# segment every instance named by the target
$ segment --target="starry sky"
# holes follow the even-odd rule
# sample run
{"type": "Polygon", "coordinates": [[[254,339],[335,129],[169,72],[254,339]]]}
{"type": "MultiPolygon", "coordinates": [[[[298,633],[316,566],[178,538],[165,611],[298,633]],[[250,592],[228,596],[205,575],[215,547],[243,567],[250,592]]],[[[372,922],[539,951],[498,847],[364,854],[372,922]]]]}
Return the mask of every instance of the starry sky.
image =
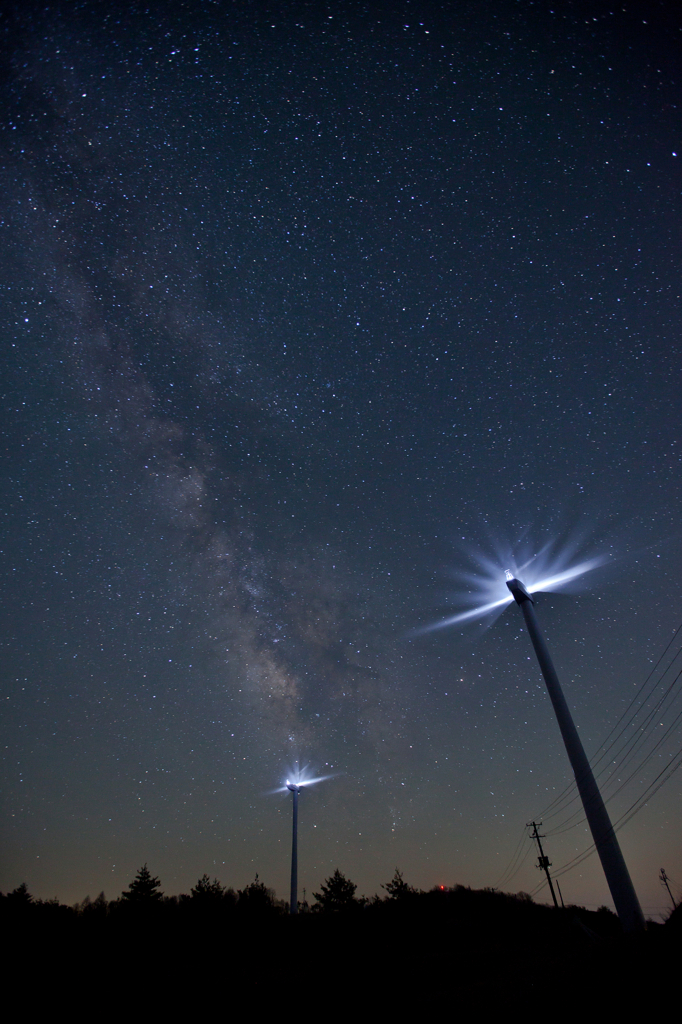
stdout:
{"type": "MultiPolygon", "coordinates": [[[[622,719],[630,731],[602,759],[613,820],[625,815],[679,756],[680,498],[680,14],[664,2],[316,2],[36,3],[7,3],[2,20],[2,510],[3,892],[24,881],[40,897],[117,896],[145,860],[168,893],[187,891],[204,871],[237,888],[259,877],[287,897],[291,797],[273,792],[297,763],[331,778],[301,795],[299,883],[309,896],[337,866],[369,896],[399,868],[411,884],[497,885],[548,899],[524,825],[545,820],[546,852],[558,870],[591,845],[570,793],[541,817],[570,782],[570,770],[518,608],[431,632],[423,628],[483,600],[481,582],[529,560],[551,567],[601,558],[572,588],[539,598],[538,611],[590,758],[622,719]]],[[[679,772],[618,833],[646,914],[665,912],[658,870],[682,881],[679,772]]],[[[611,901],[596,858],[591,856],[560,877],[564,899],[595,907],[611,901]]]]}

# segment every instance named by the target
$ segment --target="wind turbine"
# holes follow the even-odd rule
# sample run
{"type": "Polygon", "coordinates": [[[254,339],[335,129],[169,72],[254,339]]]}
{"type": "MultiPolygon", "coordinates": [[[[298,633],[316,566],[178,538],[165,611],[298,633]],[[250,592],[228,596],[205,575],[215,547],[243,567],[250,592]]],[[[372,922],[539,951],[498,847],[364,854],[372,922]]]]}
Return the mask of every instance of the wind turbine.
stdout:
{"type": "Polygon", "coordinates": [[[571,564],[576,549],[565,550],[559,559],[551,544],[545,547],[537,559],[531,557],[519,568],[529,579],[528,588],[508,570],[505,574],[506,580],[490,558],[483,561],[485,577],[469,579],[477,584],[478,594],[468,609],[417,631],[424,633],[466,621],[498,614],[514,600],[520,606],[556,715],[591,832],[619,918],[626,933],[644,931],[645,923],[641,908],[605,806],[565,699],[547,647],[536,617],[532,593],[563,589],[584,574],[604,564],[607,559],[598,557],[571,564]]]}
{"type": "Polygon", "coordinates": [[[559,682],[551,657],[537,620],[533,598],[522,582],[508,572],[506,584],[513,598],[521,609],[558,722],[590,829],[618,915],[625,931],[629,933],[642,931],[646,928],[643,914],[611,822],[559,682]]]}
{"type": "Polygon", "coordinates": [[[298,914],[298,906],[297,852],[298,844],[298,798],[302,789],[334,777],[333,775],[320,776],[315,778],[307,778],[306,775],[307,765],[305,769],[295,771],[293,779],[287,778],[284,786],[275,791],[282,792],[288,791],[292,793],[293,801],[292,844],[291,867],[290,903],[290,914],[298,914]]]}

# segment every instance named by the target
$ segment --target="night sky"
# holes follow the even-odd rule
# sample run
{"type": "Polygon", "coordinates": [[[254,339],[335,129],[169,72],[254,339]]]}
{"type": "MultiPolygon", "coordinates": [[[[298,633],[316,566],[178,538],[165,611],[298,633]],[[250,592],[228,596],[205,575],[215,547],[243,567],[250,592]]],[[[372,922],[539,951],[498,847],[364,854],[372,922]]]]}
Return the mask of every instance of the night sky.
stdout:
{"type": "MultiPolygon", "coordinates": [[[[168,893],[187,892],[204,871],[238,888],[258,877],[287,897],[291,797],[274,791],[298,762],[333,778],[302,793],[298,884],[310,895],[337,866],[369,896],[400,867],[407,882],[535,891],[542,881],[524,824],[543,819],[547,853],[557,871],[591,844],[575,802],[540,818],[572,777],[519,609],[429,632],[422,629],[485,599],[478,582],[537,555],[528,571],[604,559],[572,588],[539,598],[538,611],[589,757],[595,756],[653,669],[639,716],[599,765],[612,767],[609,810],[618,820],[679,757],[682,582],[680,531],[680,269],[682,16],[668,3],[472,0],[447,3],[28,3],[6,3],[2,20],[2,567],[3,833],[2,892],[26,881],[33,895],[71,902],[102,891],[115,899],[145,861],[168,893]]],[[[681,771],[618,833],[646,914],[662,914],[668,903],[658,868],[682,882],[681,771]]],[[[559,878],[565,900],[593,907],[612,902],[595,856],[559,878]]]]}

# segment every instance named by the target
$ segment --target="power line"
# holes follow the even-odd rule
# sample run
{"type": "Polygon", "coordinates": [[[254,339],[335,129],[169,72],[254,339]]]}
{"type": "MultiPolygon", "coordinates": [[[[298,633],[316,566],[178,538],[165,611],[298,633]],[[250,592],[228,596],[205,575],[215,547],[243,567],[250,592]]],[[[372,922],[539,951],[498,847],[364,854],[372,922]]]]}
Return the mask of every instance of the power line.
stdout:
{"type": "Polygon", "coordinates": [[[527,858],[530,848],[525,845],[527,834],[525,828],[508,864],[503,873],[493,888],[499,889],[504,885],[507,885],[518,872],[527,858]]]}
{"type": "MultiPolygon", "coordinates": [[[[630,745],[626,760],[620,766],[621,770],[630,762],[635,755],[637,750],[647,739],[647,735],[644,731],[650,724],[662,711],[663,706],[670,695],[675,685],[682,675],[682,670],[680,670],[667,689],[651,710],[644,721],[639,728],[639,733],[632,737],[621,747],[616,756],[617,756],[630,745]]],[[[673,697],[671,703],[679,696],[679,690],[673,697]]],[[[602,769],[602,774],[609,769],[602,769]]]]}
{"type": "MultiPolygon", "coordinates": [[[[598,749],[597,754],[589,763],[595,768],[609,753],[635,721],[682,651],[682,646],[672,657],[660,676],[643,696],[648,684],[659,668],[682,629],[680,622],[662,653],[620,717],[598,749]],[[631,716],[630,711],[639,700],[639,705],[631,716]]],[[[612,765],[604,766],[598,774],[598,778],[610,771],[606,784],[607,788],[616,771],[621,771],[631,762],[637,751],[648,738],[647,728],[660,711],[682,675],[681,669],[639,727],[638,732],[624,743],[616,753],[616,757],[627,751],[626,759],[620,766],[612,765]]],[[[631,805],[614,826],[614,832],[629,822],[682,764],[674,762],[682,751],[673,756],[673,763],[666,766],[631,805]]],[[[572,780],[547,806],[542,816],[551,818],[564,811],[579,798],[576,781],[572,780]]],[[[681,711],[666,731],[635,769],[604,802],[609,802],[623,790],[651,759],[682,717],[681,711]]],[[[508,883],[519,871],[527,859],[528,851],[521,859],[523,836],[495,888],[508,883]]],[[[580,808],[549,831],[548,835],[559,835],[579,825],[586,820],[580,808]],[[568,824],[579,815],[578,821],[568,824]]],[[[554,879],[578,866],[597,849],[593,844],[555,872],[554,879]]],[[[544,881],[531,892],[534,896],[545,885],[544,881]]],[[[679,691],[673,697],[671,703],[679,696],[679,691]]]]}
{"type": "MultiPolygon", "coordinates": [[[[612,800],[617,797],[651,759],[659,748],[667,739],[682,719],[682,710],[653,746],[646,756],[628,776],[621,783],[608,797],[604,798],[604,803],[608,804],[612,800]]],[[[578,820],[568,824],[570,820],[578,815],[581,811],[575,811],[548,832],[548,836],[559,836],[585,821],[585,815],[578,820]]],[[[621,772],[631,761],[632,756],[620,767],[621,772]]],[[[608,781],[612,779],[612,774],[608,781]]]]}
{"type": "MultiPolygon", "coordinates": [[[[673,731],[682,719],[682,711],[680,711],[673,721],[643,759],[624,781],[617,779],[620,784],[617,788],[605,798],[605,803],[610,803],[642,770],[673,731]]],[[[549,831],[548,835],[558,835],[575,827],[585,820],[584,816],[571,825],[567,824],[581,812],[577,811],[549,831]]],[[[616,770],[623,771],[632,760],[635,752],[635,747],[628,757],[616,770]]],[[[604,788],[605,790],[614,779],[616,769],[615,767],[604,788]]],[[[681,670],[675,681],[682,675],[681,670]]]]}
{"type": "MultiPolygon", "coordinates": [[[[671,660],[658,681],[654,683],[646,697],[642,699],[637,709],[610,744],[594,762],[594,766],[600,763],[627,729],[634,721],[644,706],[645,701],[649,698],[673,664],[682,651],[682,646],[671,660]]],[[[605,745],[638,699],[640,695],[665,656],[682,626],[680,624],[656,664],[647,677],[616,724],[601,745],[600,749],[605,745]]],[[[681,671],[671,685],[669,691],[680,676],[681,671]]]]}
{"type": "MultiPolygon", "coordinates": [[[[673,761],[660,772],[647,788],[630,806],[613,825],[613,831],[618,832],[634,817],[682,765],[682,748],[673,756],[673,761]]],[[[591,856],[596,850],[595,843],[590,846],[565,864],[554,873],[554,879],[559,877],[578,866],[591,856]]],[[[530,894],[533,895],[543,886],[539,886],[530,894]]]]}
{"type": "MultiPolygon", "coordinates": [[[[641,700],[638,708],[630,717],[610,743],[609,741],[623,721],[640,698],[652,677],[656,673],[682,628],[682,623],[680,623],[654,666],[631,700],[627,707],[597,750],[602,750],[599,756],[590,760],[590,764],[594,768],[600,763],[628,728],[632,725],[643,706],[665,675],[670,669],[682,651],[682,647],[675,654],[663,672],[659,680],[653,684],[649,693],[641,700]]],[[[558,796],[553,799],[542,812],[540,816],[545,819],[554,817],[577,799],[576,783],[572,780],[558,796]],[[571,794],[570,799],[565,799],[571,794]]],[[[678,675],[669,688],[668,692],[680,676],[679,672],[678,675]]]]}
{"type": "MultiPolygon", "coordinates": [[[[648,738],[647,728],[653,719],[658,715],[675,685],[682,675],[681,669],[656,704],[649,712],[643,723],[639,726],[639,733],[627,739],[614,756],[618,757],[630,747],[625,762],[619,766],[619,770],[623,770],[635,754],[637,750],[648,738]]],[[[552,818],[578,799],[578,794],[573,783],[563,791],[566,795],[573,790],[573,795],[560,806],[556,806],[554,810],[544,817],[552,818]]],[[[630,725],[634,723],[635,719],[642,709],[641,705],[637,711],[606,750],[592,763],[595,767],[616,743],[630,725]]],[[[610,772],[610,778],[612,778],[617,766],[606,765],[597,773],[597,778],[602,778],[606,772],[610,772]]],[[[574,817],[578,810],[554,828],[552,835],[574,817]]],[[[672,660],[663,674],[652,690],[662,681],[664,675],[671,668],[672,660]]],[[[679,691],[673,696],[673,702],[679,695],[679,691]]],[[[647,699],[652,695],[648,693],[647,699]]]]}

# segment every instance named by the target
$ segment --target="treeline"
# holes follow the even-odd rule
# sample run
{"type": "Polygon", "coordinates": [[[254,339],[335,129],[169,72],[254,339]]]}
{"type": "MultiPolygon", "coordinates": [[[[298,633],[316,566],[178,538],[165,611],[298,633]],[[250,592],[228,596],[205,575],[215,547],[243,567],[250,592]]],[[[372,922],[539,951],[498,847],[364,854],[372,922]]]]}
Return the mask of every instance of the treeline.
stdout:
{"type": "Polygon", "coordinates": [[[75,970],[93,1006],[99,1005],[103,991],[126,1012],[133,1005],[177,1015],[179,1005],[194,1015],[217,1012],[249,1000],[260,1008],[267,999],[274,1005],[298,977],[318,1008],[404,1013],[423,1013],[425,999],[433,1009],[527,1005],[530,997],[556,1000],[580,1009],[585,998],[608,1001],[649,997],[662,976],[676,976],[682,935],[679,912],[634,941],[623,937],[618,920],[608,909],[554,908],[533,902],[530,896],[462,886],[418,890],[407,883],[398,869],[374,897],[359,896],[356,885],[338,869],[293,914],[258,877],[242,889],[234,889],[204,874],[187,894],[165,895],[160,880],[144,865],[117,899],[107,900],[104,893],[71,906],[33,898],[25,884],[0,897],[0,915],[10,951],[6,970],[57,993],[75,970]]]}
{"type": "Polygon", "coordinates": [[[135,917],[145,916],[151,920],[162,917],[167,920],[184,912],[225,916],[234,913],[242,917],[286,914],[289,905],[276,898],[274,892],[256,877],[254,881],[241,890],[225,886],[216,878],[204,874],[189,893],[169,896],[162,891],[160,879],[153,876],[145,863],[139,870],[127,889],[123,891],[118,899],[108,900],[102,891],[94,900],[88,896],[81,902],[70,906],[63,904],[56,898],[46,900],[34,899],[25,882],[11,892],[0,895],[0,913],[15,919],[42,920],[122,921],[135,917]]]}
{"type": "MultiPolygon", "coordinates": [[[[165,896],[160,881],[144,864],[119,898],[109,901],[102,891],[94,900],[89,897],[69,907],[56,900],[33,899],[25,883],[8,894],[0,894],[0,908],[5,915],[17,919],[124,923],[134,918],[162,921],[167,925],[192,918],[224,923],[231,917],[246,921],[289,917],[289,904],[281,899],[257,877],[244,888],[236,890],[205,874],[196,883],[187,894],[165,896]]],[[[527,893],[509,894],[490,889],[475,890],[459,885],[451,888],[442,886],[426,891],[417,889],[406,882],[400,870],[396,868],[393,877],[381,887],[384,892],[369,897],[357,895],[357,886],[337,868],[320,886],[320,891],[312,893],[312,902],[300,901],[297,908],[299,917],[329,918],[350,921],[357,919],[434,918],[442,923],[456,921],[470,929],[503,927],[504,922],[513,922],[513,928],[539,927],[540,922],[556,920],[556,912],[533,901],[527,893]]],[[[617,936],[621,928],[617,918],[606,906],[595,912],[572,906],[561,913],[588,934],[603,936],[617,936]]]]}
{"type": "MultiPolygon", "coordinates": [[[[381,886],[383,892],[369,897],[357,895],[357,886],[337,868],[312,895],[313,902],[298,901],[298,916],[331,917],[349,920],[361,915],[367,919],[385,916],[436,917],[444,921],[456,920],[472,929],[477,924],[485,928],[512,920],[517,929],[522,922],[535,928],[541,922],[569,921],[585,935],[602,938],[620,936],[621,930],[617,916],[605,906],[593,912],[575,905],[558,910],[534,902],[528,893],[509,894],[493,889],[476,890],[460,885],[452,887],[439,886],[427,891],[415,888],[406,882],[398,867],[391,880],[381,886]]],[[[166,922],[192,915],[220,919],[235,916],[242,919],[289,917],[289,903],[281,899],[256,876],[245,888],[236,890],[205,873],[186,894],[165,896],[160,881],[144,863],[119,898],[109,901],[102,891],[94,900],[87,896],[82,902],[69,906],[56,899],[34,899],[25,882],[7,894],[0,893],[0,915],[16,919],[103,921],[107,919],[125,921],[137,915],[151,920],[163,917],[166,922]]],[[[670,931],[682,928],[682,911],[679,906],[667,921],[670,931]]],[[[649,927],[661,927],[649,921],[649,927]]]]}

